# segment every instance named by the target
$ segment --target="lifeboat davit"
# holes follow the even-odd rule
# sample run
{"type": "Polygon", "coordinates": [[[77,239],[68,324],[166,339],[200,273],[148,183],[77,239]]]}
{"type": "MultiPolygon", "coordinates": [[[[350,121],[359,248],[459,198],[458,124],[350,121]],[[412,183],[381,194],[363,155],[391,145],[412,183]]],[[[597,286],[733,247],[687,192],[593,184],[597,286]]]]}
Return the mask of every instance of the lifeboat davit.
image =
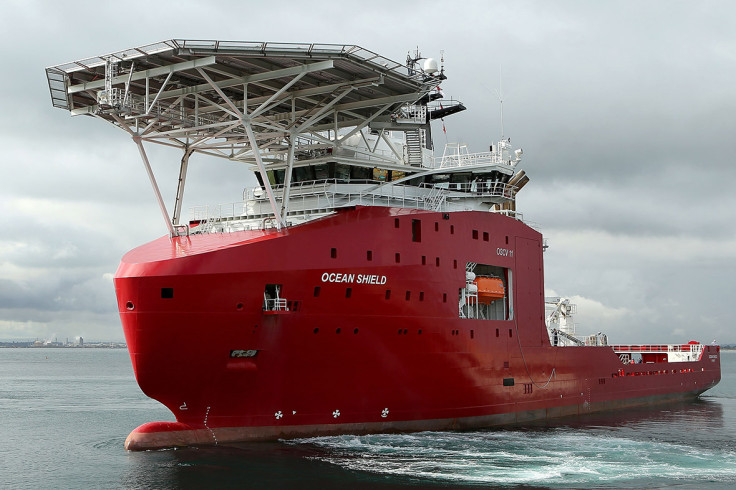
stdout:
{"type": "Polygon", "coordinates": [[[481,304],[489,304],[499,299],[504,298],[505,292],[502,279],[493,277],[478,277],[472,282],[477,286],[478,302],[481,304]]]}

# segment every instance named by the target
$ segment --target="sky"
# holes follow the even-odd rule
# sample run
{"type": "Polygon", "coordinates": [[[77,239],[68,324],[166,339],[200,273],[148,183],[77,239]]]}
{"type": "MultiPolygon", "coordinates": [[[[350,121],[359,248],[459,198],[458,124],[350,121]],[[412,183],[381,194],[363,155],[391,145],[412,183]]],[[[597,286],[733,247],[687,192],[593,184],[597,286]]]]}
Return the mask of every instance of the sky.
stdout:
{"type": "MultiPolygon", "coordinates": [[[[736,342],[736,328],[731,307],[736,297],[736,28],[736,4],[728,1],[368,1],[255,2],[247,1],[127,2],[123,4],[79,0],[74,2],[7,1],[0,23],[0,148],[0,339],[72,339],[123,340],[112,280],[121,256],[128,250],[167,233],[135,145],[123,131],[90,117],[74,117],[51,105],[44,67],[173,38],[355,44],[400,62],[418,46],[424,56],[445,57],[444,93],[462,101],[469,110],[445,119],[446,136],[435,128],[435,144],[440,152],[446,142],[467,143],[471,151],[484,151],[501,136],[498,90],[503,95],[503,135],[525,151],[521,166],[532,180],[519,194],[517,209],[546,236],[550,246],[544,255],[546,295],[570,297],[577,306],[578,334],[605,332],[612,343],[736,342]]],[[[240,201],[243,188],[254,184],[249,171],[228,162],[196,156],[191,159],[184,210],[196,205],[240,201]]],[[[149,156],[168,206],[173,204],[179,153],[149,147],[149,156]]]]}

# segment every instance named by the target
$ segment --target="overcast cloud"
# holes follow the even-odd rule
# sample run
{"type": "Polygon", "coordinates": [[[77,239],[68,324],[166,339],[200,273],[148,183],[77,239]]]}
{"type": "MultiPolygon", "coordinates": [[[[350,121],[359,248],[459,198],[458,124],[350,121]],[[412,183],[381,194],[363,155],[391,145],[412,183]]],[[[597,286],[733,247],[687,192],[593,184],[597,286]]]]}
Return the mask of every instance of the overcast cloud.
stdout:
{"type": "MultiPolygon", "coordinates": [[[[446,119],[447,141],[468,143],[472,151],[482,151],[500,137],[498,101],[499,66],[503,76],[505,135],[525,150],[522,165],[532,180],[519,196],[519,208],[551,241],[545,256],[546,294],[570,296],[578,305],[579,333],[605,331],[615,343],[703,341],[736,342],[731,306],[736,292],[736,5],[729,1],[505,2],[391,1],[233,2],[36,2],[23,0],[7,3],[0,24],[2,59],[0,131],[0,338],[73,338],[122,340],[111,278],[125,251],[166,233],[136,148],[125,133],[90,117],[72,117],[51,105],[44,67],[173,38],[356,44],[401,62],[418,45],[424,55],[438,58],[443,49],[448,80],[442,85],[446,94],[462,100],[469,110],[446,119]]],[[[236,165],[193,156],[184,207],[240,200],[242,187],[253,184],[248,172],[236,165]]],[[[179,155],[164,149],[148,148],[166,202],[172,204],[179,155]]],[[[441,149],[446,137],[435,127],[436,146],[441,149]]]]}

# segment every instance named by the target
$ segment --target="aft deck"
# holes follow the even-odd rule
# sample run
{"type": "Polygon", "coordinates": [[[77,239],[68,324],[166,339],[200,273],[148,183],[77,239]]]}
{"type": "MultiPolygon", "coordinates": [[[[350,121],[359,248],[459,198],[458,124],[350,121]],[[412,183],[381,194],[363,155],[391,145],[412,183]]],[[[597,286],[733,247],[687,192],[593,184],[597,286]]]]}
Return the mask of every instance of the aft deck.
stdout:
{"type": "Polygon", "coordinates": [[[688,344],[648,345],[615,345],[611,346],[614,351],[624,363],[634,363],[638,361],[643,363],[668,362],[695,362],[701,359],[704,349],[704,345],[699,343],[690,343],[688,344]]]}

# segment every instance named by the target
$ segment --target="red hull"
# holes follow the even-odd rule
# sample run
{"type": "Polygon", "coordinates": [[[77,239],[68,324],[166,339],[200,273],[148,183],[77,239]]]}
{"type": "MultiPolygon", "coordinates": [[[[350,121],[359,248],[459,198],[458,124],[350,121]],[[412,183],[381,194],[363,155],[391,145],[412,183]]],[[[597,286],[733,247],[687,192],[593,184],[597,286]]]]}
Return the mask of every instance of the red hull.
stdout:
{"type": "Polygon", "coordinates": [[[147,395],[161,402],[175,414],[178,423],[144,424],[130,435],[125,447],[132,449],[328,434],[475,428],[695,397],[720,381],[720,354],[717,346],[706,346],[699,361],[624,365],[610,347],[551,347],[544,319],[542,244],[541,235],[519,221],[495,213],[459,212],[448,214],[377,207],[358,207],[290,229],[162,238],[127,253],[115,278],[120,313],[138,383],[147,395]],[[512,320],[482,320],[458,318],[458,291],[465,286],[465,263],[484,263],[512,271],[512,320]],[[263,294],[266,284],[282,284],[281,296],[289,300],[290,311],[263,311],[263,294]],[[232,357],[232,351],[250,351],[247,357],[232,357]]]}

